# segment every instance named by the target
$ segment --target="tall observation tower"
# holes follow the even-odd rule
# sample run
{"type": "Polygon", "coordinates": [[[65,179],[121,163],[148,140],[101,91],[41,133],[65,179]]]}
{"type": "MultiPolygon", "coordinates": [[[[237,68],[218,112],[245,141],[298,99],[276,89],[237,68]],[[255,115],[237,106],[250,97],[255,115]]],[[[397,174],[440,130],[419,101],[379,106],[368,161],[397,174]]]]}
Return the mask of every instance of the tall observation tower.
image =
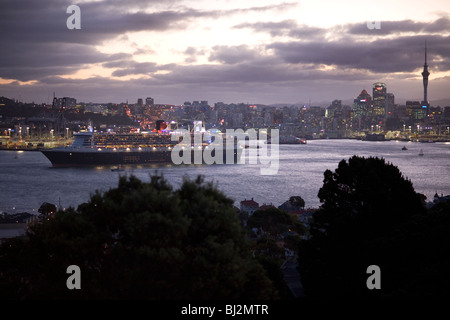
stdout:
{"type": "Polygon", "coordinates": [[[428,70],[427,59],[427,45],[425,40],[425,59],[424,68],[422,74],[423,78],[424,96],[424,98],[422,102],[422,107],[426,107],[428,110],[429,104],[427,94],[428,81],[428,77],[430,74],[428,70]]]}

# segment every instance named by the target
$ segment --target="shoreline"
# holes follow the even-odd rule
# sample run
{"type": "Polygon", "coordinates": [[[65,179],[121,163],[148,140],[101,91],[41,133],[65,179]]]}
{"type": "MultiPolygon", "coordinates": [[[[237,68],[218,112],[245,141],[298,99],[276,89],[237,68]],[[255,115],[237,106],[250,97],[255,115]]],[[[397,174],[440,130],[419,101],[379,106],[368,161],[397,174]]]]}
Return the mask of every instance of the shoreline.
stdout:
{"type": "MultiPolygon", "coordinates": [[[[417,138],[413,139],[367,139],[364,137],[347,137],[343,138],[323,138],[306,140],[309,141],[332,140],[357,140],[371,142],[381,142],[396,141],[403,142],[408,143],[406,142],[421,143],[445,143],[450,142],[450,137],[447,139],[421,139],[417,138]]],[[[0,147],[0,151],[30,151],[34,152],[50,150],[57,148],[64,147],[62,145],[51,148],[30,148],[24,147],[20,148],[8,148],[0,147]]],[[[293,144],[287,143],[279,143],[279,145],[291,145],[293,144]]]]}

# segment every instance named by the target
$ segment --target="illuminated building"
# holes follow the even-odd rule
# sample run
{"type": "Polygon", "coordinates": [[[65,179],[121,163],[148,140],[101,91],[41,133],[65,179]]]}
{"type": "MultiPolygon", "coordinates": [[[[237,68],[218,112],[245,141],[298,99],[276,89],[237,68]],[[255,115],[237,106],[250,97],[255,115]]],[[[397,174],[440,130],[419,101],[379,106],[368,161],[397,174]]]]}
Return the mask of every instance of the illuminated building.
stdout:
{"type": "Polygon", "coordinates": [[[406,112],[410,119],[416,120],[420,120],[426,117],[427,113],[426,110],[419,101],[406,101],[406,112]]]}
{"type": "Polygon", "coordinates": [[[353,117],[355,118],[359,118],[368,116],[370,112],[371,108],[372,98],[368,92],[364,89],[356,99],[354,99],[353,110],[353,117]]]}
{"type": "Polygon", "coordinates": [[[154,99],[150,97],[147,97],[146,100],[146,104],[145,102],[146,107],[153,107],[154,105],[154,99]]]}
{"type": "Polygon", "coordinates": [[[388,117],[392,117],[394,113],[395,97],[393,93],[387,93],[386,96],[386,116],[388,117]]]}
{"type": "Polygon", "coordinates": [[[378,82],[373,84],[373,114],[371,115],[378,116],[383,116],[385,115],[386,103],[386,84],[384,83],[378,82]]]}

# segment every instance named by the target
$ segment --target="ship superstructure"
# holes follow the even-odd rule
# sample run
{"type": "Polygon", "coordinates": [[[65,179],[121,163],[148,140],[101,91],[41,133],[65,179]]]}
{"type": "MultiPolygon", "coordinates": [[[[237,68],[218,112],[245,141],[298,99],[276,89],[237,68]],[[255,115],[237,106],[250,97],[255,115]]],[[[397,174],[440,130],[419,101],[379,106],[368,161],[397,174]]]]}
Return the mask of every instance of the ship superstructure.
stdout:
{"type": "MultiPolygon", "coordinates": [[[[144,164],[173,163],[172,158],[172,154],[176,146],[182,147],[183,152],[192,152],[192,159],[191,163],[194,163],[194,143],[194,133],[188,133],[193,139],[182,139],[181,133],[176,131],[166,131],[130,133],[95,133],[91,131],[85,132],[75,133],[72,145],[67,147],[41,151],[50,161],[54,167],[92,166],[111,165],[144,164]],[[177,138],[172,136],[177,134],[177,138]]],[[[229,152],[233,152],[234,163],[237,163],[242,151],[237,145],[229,152]]],[[[209,139],[204,139],[208,142],[202,142],[201,145],[195,145],[195,148],[207,148],[210,143],[209,139]]],[[[226,153],[224,148],[223,156],[225,160],[226,153]]]]}

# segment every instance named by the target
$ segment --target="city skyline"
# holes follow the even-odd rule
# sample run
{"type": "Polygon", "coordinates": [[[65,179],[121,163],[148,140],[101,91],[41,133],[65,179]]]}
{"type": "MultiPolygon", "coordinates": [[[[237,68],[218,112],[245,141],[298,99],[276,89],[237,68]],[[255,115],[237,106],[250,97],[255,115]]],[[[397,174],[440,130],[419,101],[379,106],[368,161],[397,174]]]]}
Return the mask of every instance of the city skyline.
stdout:
{"type": "Polygon", "coordinates": [[[202,100],[262,104],[319,102],[339,99],[352,101],[363,89],[370,90],[373,83],[386,83],[389,92],[394,93],[396,101],[423,100],[422,72],[424,57],[424,43],[427,42],[427,61],[430,72],[428,95],[430,102],[449,98],[447,91],[450,78],[448,53],[450,49],[450,4],[443,0],[435,0],[412,5],[407,1],[378,1],[376,5],[368,1],[318,1],[313,4],[302,1],[216,1],[212,3],[205,1],[132,1],[125,4],[118,1],[82,1],[77,3],[81,11],[80,30],[69,30],[65,24],[70,15],[65,12],[71,1],[44,0],[37,3],[27,0],[2,2],[0,14],[1,41],[5,46],[0,63],[0,90],[3,96],[29,102],[51,103],[54,91],[58,97],[69,96],[85,102],[136,102],[138,98],[154,97],[155,103],[181,104],[185,101],[202,100]],[[369,21],[379,21],[379,29],[367,26],[369,21]]]}

